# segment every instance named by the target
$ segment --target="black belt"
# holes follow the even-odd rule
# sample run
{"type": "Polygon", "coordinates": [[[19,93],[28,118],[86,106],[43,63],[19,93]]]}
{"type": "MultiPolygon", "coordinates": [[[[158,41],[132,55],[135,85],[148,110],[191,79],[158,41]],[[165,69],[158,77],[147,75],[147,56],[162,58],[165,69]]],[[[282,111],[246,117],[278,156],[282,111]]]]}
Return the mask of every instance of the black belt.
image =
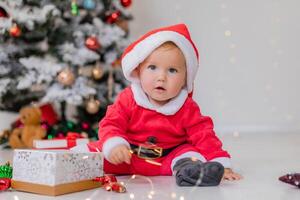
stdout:
{"type": "Polygon", "coordinates": [[[130,144],[130,145],[132,152],[142,158],[149,159],[153,159],[166,156],[172,151],[176,148],[182,144],[169,148],[165,149],[158,147],[154,145],[148,145],[150,146],[144,145],[139,145],[130,144]]]}

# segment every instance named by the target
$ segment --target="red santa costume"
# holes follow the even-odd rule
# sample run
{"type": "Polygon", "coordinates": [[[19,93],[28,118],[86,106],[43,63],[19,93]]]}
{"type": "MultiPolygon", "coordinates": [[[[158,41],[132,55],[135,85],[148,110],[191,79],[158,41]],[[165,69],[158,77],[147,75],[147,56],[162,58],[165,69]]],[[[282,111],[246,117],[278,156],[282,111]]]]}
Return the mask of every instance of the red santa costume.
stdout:
{"type": "Polygon", "coordinates": [[[90,150],[98,149],[103,152],[105,158],[104,169],[105,173],[124,174],[163,175],[172,175],[172,169],[177,160],[187,157],[194,157],[204,162],[209,161],[216,161],[220,163],[225,167],[230,167],[230,155],[222,149],[222,144],[213,131],[213,123],[211,118],[202,115],[198,106],[192,98],[193,83],[198,67],[198,61],[199,57],[198,52],[191,38],[187,28],[184,24],[178,24],[173,26],[157,29],[148,33],[129,46],[125,51],[122,57],[122,67],[125,77],[131,82],[131,86],[120,93],[114,104],[108,107],[106,115],[99,124],[99,141],[90,145],[90,150]],[[158,47],[167,41],[171,41],[177,45],[185,57],[187,70],[187,82],[185,87],[178,95],[163,106],[158,107],[151,104],[146,95],[141,87],[139,79],[131,73],[142,62],[158,47]],[[154,159],[155,162],[161,163],[161,165],[154,165],[147,162],[133,153],[130,165],[123,163],[119,165],[114,165],[109,162],[108,158],[112,149],[118,145],[123,144],[127,145],[128,147],[137,146],[146,142],[150,138],[155,138],[155,145],[169,152],[161,157],[154,159]]]}

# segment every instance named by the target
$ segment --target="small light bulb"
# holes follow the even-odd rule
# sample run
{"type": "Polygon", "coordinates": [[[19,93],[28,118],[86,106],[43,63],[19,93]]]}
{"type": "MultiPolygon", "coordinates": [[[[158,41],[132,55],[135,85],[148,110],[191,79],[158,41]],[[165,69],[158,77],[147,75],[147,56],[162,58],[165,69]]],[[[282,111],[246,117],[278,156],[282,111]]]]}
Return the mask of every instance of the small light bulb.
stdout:
{"type": "Polygon", "coordinates": [[[173,192],[171,194],[171,198],[174,198],[175,199],[177,195],[175,194],[177,193],[173,192]]]}
{"type": "Polygon", "coordinates": [[[134,199],[134,194],[132,193],[129,195],[130,199],[134,199]]]}
{"type": "Polygon", "coordinates": [[[226,30],[224,33],[226,37],[230,37],[232,34],[230,30],[226,30]]]}
{"type": "Polygon", "coordinates": [[[239,137],[239,132],[238,131],[234,131],[233,134],[234,137],[239,137]]]}
{"type": "Polygon", "coordinates": [[[151,192],[150,190],[150,194],[153,195],[156,193],[152,190],[151,192]]]}

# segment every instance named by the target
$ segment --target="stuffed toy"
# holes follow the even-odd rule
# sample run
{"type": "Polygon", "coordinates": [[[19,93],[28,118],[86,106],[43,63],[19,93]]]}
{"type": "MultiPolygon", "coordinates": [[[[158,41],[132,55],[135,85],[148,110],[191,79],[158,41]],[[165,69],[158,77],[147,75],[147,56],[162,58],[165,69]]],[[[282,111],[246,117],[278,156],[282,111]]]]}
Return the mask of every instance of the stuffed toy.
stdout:
{"type": "Polygon", "coordinates": [[[13,129],[11,134],[9,138],[9,143],[12,148],[32,148],[33,146],[33,140],[37,139],[41,139],[45,137],[46,135],[46,131],[41,125],[41,110],[37,107],[32,106],[30,107],[25,107],[20,110],[20,120],[24,126],[13,129]]]}

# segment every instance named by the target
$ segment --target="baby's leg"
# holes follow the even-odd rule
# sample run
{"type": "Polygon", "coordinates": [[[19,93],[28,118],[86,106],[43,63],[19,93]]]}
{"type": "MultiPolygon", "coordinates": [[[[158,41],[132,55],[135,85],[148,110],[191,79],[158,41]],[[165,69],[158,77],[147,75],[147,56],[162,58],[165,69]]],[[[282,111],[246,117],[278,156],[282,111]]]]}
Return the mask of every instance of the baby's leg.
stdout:
{"type": "Polygon", "coordinates": [[[217,162],[207,162],[204,156],[201,155],[192,145],[188,144],[184,144],[174,150],[164,159],[163,168],[162,175],[170,173],[174,175],[176,179],[177,184],[180,186],[214,186],[219,184],[223,176],[224,170],[224,166],[217,162]]]}
{"type": "Polygon", "coordinates": [[[173,168],[173,172],[175,173],[176,181],[176,183],[180,186],[214,186],[219,185],[220,182],[222,178],[224,172],[224,168],[220,163],[216,162],[207,162],[203,163],[203,162],[194,158],[189,158],[185,157],[187,158],[182,158],[178,160],[175,164],[173,168]]]}

